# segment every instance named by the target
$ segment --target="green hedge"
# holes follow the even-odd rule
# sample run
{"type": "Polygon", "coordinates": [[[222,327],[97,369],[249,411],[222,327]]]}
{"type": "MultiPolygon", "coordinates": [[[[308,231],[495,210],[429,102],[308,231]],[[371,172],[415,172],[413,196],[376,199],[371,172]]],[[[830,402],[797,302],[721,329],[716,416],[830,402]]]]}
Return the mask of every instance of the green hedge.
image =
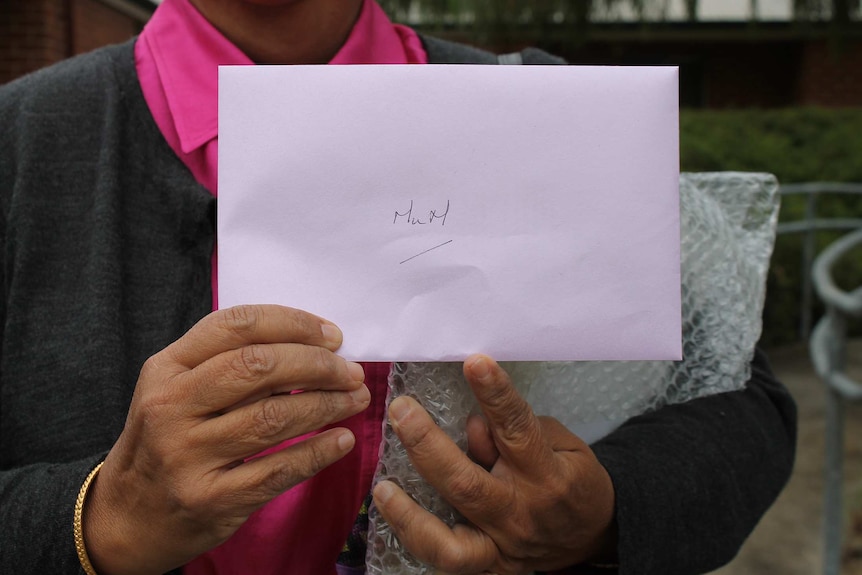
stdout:
{"type": "MultiPolygon", "coordinates": [[[[775,174],[782,183],[825,181],[862,183],[862,109],[830,110],[811,108],[776,110],[704,111],[684,110],[681,115],[681,166],[684,171],[763,171],[775,174]]],[[[798,235],[784,235],[778,238],[769,276],[766,307],[764,313],[764,345],[774,345],[798,340],[801,314],[802,254],[802,238],[798,235]]],[[[862,196],[823,197],[817,212],[824,216],[862,217],[862,196]]],[[[855,253],[844,262],[837,274],[839,283],[846,288],[862,285],[862,254],[855,253]]],[[[804,215],[805,199],[801,196],[784,198],[780,221],[795,221],[804,215]]],[[[820,250],[841,233],[823,233],[817,238],[820,250]]],[[[822,308],[818,303],[814,314],[819,314],[822,308]]]]}

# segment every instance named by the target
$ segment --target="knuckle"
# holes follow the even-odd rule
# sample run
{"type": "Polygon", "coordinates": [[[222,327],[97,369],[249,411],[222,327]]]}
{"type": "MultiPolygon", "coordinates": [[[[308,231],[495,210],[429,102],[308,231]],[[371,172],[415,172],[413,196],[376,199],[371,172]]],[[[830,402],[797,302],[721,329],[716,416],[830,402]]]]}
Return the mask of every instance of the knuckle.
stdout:
{"type": "Polygon", "coordinates": [[[516,521],[512,521],[508,522],[507,529],[508,538],[510,546],[523,552],[528,552],[530,548],[538,543],[538,529],[530,515],[523,515],[516,521]]]}
{"type": "Polygon", "coordinates": [[[431,421],[424,421],[418,423],[412,427],[408,433],[402,433],[401,440],[405,448],[414,453],[420,455],[429,450],[433,442],[433,434],[435,427],[431,421]]]}
{"type": "Polygon", "coordinates": [[[290,411],[282,398],[277,397],[273,397],[259,401],[257,406],[252,410],[252,420],[250,428],[255,437],[264,439],[279,435],[285,428],[290,419],[290,411]]]}
{"type": "Polygon", "coordinates": [[[545,487],[545,499],[549,507],[559,507],[561,503],[567,502],[577,495],[577,482],[570,481],[568,475],[564,478],[560,477],[551,477],[545,487]]]}
{"type": "Polygon", "coordinates": [[[172,375],[166,375],[162,373],[161,361],[156,355],[146,360],[142,366],[133,396],[127,421],[131,419],[146,426],[151,426],[156,429],[166,418],[179,413],[183,404],[183,395],[186,385],[184,378],[172,375]]]}
{"type": "Polygon", "coordinates": [[[165,401],[161,399],[149,397],[140,401],[134,413],[130,413],[129,422],[137,423],[145,432],[159,428],[165,412],[165,401]]]}
{"type": "Polygon", "coordinates": [[[272,495],[276,495],[313,476],[326,467],[330,462],[325,451],[315,441],[307,441],[302,444],[303,449],[297,452],[290,462],[272,469],[257,482],[261,487],[272,495]]]}
{"type": "Polygon", "coordinates": [[[409,509],[401,509],[389,510],[389,514],[386,519],[388,523],[392,526],[396,533],[396,535],[402,535],[408,532],[412,523],[412,515],[409,509]]]}
{"type": "Polygon", "coordinates": [[[331,459],[326,451],[320,443],[316,442],[308,442],[307,445],[305,467],[308,477],[313,476],[325,468],[331,463],[331,459]]]}
{"type": "Polygon", "coordinates": [[[305,479],[295,472],[292,466],[282,466],[272,470],[264,476],[260,483],[263,489],[272,494],[279,494],[305,479]]]}
{"type": "Polygon", "coordinates": [[[528,405],[525,405],[520,409],[515,410],[507,416],[507,423],[499,431],[504,438],[509,442],[515,444],[520,444],[530,442],[536,440],[539,432],[534,413],[528,405]]]}
{"type": "Polygon", "coordinates": [[[139,380],[147,381],[156,376],[156,375],[160,370],[160,361],[157,356],[153,355],[146,359],[140,371],[139,380]]]}
{"type": "Polygon", "coordinates": [[[332,393],[322,392],[310,392],[306,394],[309,401],[303,405],[302,414],[303,420],[309,424],[313,423],[316,425],[325,425],[333,417],[329,414],[337,413],[339,410],[338,402],[332,393]]]}
{"type": "Polygon", "coordinates": [[[236,378],[245,381],[255,381],[268,374],[272,373],[275,367],[276,361],[275,354],[271,347],[264,345],[254,344],[241,348],[231,355],[229,362],[229,368],[236,378]]]}
{"type": "Polygon", "coordinates": [[[512,403],[517,401],[518,398],[517,393],[509,383],[504,381],[497,381],[492,385],[488,386],[484,391],[484,399],[485,403],[492,407],[500,409],[510,407],[512,403]]]}
{"type": "Polygon", "coordinates": [[[314,370],[327,380],[336,380],[340,375],[339,361],[336,361],[336,355],[324,348],[315,346],[308,347],[310,356],[309,360],[314,367],[314,370]]]}
{"type": "Polygon", "coordinates": [[[162,429],[166,420],[171,418],[177,412],[179,403],[169,386],[160,386],[156,388],[144,391],[139,391],[133,402],[133,409],[130,409],[130,420],[135,420],[146,431],[156,435],[162,429]]]}
{"type": "Polygon", "coordinates": [[[172,379],[178,375],[179,371],[172,368],[171,364],[171,358],[166,356],[170,351],[171,347],[146,359],[142,365],[138,375],[138,380],[136,384],[136,388],[141,387],[145,388],[158,387],[162,387],[161,383],[165,382],[172,379]]]}
{"type": "Polygon", "coordinates": [[[445,572],[450,573],[464,573],[467,566],[464,551],[460,546],[452,545],[437,547],[432,550],[431,563],[445,572]]]}
{"type": "Polygon", "coordinates": [[[469,469],[454,470],[450,477],[449,484],[450,488],[453,493],[458,494],[458,498],[465,501],[475,502],[483,500],[487,498],[487,494],[486,485],[474,471],[469,469]]]}
{"type": "Polygon", "coordinates": [[[252,305],[241,305],[225,309],[219,316],[220,327],[225,330],[242,336],[254,332],[260,320],[261,310],[258,306],[252,305]]]}
{"type": "Polygon", "coordinates": [[[185,510],[187,514],[193,517],[197,517],[206,514],[209,508],[211,503],[210,499],[205,491],[200,489],[192,488],[189,486],[177,489],[174,494],[174,498],[180,507],[185,510]]]}

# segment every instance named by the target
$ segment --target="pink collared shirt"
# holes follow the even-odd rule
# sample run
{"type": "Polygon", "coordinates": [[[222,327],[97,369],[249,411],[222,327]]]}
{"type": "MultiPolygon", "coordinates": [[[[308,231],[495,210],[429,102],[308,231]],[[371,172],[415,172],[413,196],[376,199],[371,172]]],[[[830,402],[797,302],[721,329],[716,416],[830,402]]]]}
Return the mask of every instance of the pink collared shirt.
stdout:
{"type": "MultiPolygon", "coordinates": [[[[386,392],[387,364],[364,364],[368,386],[372,394],[372,404],[366,411],[338,424],[350,428],[357,437],[356,448],[346,457],[309,480],[281,495],[250,517],[229,541],[186,565],[185,575],[237,574],[324,575],[335,573],[335,562],[346,541],[364,497],[368,494],[376,464],[386,392]]],[[[144,29],[135,47],[136,67],[145,99],[156,122],[169,145],[202,185],[217,195],[218,65],[253,65],[252,61],[204,19],[188,0],[164,0],[144,29]]],[[[392,24],[374,0],[366,0],[350,36],[330,64],[386,64],[427,63],[427,56],[417,34],[408,28],[392,24]]],[[[213,256],[213,291],[215,308],[217,293],[216,260],[213,256]]]]}

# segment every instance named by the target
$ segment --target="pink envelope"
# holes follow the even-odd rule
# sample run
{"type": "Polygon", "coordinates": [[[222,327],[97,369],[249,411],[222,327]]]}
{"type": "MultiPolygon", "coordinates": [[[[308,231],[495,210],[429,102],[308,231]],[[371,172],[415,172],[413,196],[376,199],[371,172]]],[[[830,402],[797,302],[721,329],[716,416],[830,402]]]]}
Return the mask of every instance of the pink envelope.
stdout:
{"type": "Polygon", "coordinates": [[[678,71],[675,67],[415,66],[285,66],[221,67],[219,82],[219,299],[221,308],[246,303],[276,303],[307,310],[336,322],[344,331],[343,357],[366,361],[455,361],[479,351],[501,360],[610,360],[679,359],[681,355],[678,110],[678,71]]]}

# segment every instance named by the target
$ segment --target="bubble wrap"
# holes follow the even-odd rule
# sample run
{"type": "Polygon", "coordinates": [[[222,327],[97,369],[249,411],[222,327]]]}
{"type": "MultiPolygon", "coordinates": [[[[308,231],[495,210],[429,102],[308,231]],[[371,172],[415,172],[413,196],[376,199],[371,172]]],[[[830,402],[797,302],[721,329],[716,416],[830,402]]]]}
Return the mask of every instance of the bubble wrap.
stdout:
{"type": "MultiPolygon", "coordinates": [[[[680,191],[683,351],[683,361],[623,362],[523,362],[502,364],[537,414],[553,416],[571,429],[596,421],[618,421],[671,404],[742,388],[749,377],[754,347],[760,335],[766,275],[774,241],[779,201],[777,181],[771,175],[726,172],[680,175],[680,191]]],[[[461,363],[395,363],[389,378],[390,390],[387,402],[403,394],[410,395],[426,408],[438,424],[462,449],[466,448],[465,422],[476,403],[463,377],[461,363]]],[[[419,503],[452,526],[460,517],[416,472],[389,424],[385,422],[375,483],[386,478],[401,486],[419,503]]],[[[372,505],[368,538],[367,570],[369,574],[403,575],[434,573],[407,553],[372,505]]]]}

